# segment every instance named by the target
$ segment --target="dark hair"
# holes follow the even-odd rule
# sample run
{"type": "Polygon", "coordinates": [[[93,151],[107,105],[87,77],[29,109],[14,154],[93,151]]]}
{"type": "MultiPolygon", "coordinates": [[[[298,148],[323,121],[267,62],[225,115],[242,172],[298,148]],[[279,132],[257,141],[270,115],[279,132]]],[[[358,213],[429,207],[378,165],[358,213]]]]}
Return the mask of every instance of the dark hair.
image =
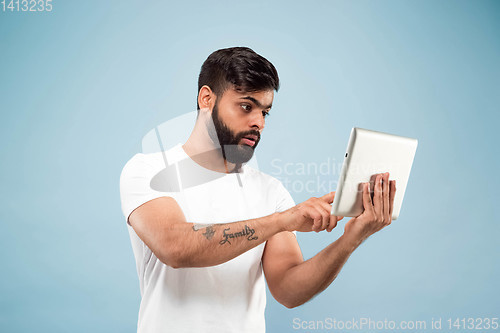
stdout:
{"type": "MultiPolygon", "coordinates": [[[[232,47],[218,50],[209,55],[209,56],[202,65],[198,80],[198,94],[202,86],[206,85],[210,87],[219,99],[226,90],[232,86],[239,91],[252,92],[272,89],[278,92],[279,86],[279,79],[277,71],[273,64],[266,59],[247,47],[232,47]]],[[[198,103],[197,107],[199,111],[198,103]]]]}

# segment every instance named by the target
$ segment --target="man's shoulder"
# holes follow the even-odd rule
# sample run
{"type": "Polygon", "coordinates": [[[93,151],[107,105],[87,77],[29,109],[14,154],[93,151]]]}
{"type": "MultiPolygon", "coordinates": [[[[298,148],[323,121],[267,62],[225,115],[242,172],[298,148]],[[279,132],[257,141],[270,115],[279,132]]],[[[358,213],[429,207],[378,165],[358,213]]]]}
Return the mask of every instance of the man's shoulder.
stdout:
{"type": "Polygon", "coordinates": [[[137,153],[130,158],[126,163],[123,168],[122,173],[128,170],[142,169],[147,168],[156,168],[162,165],[163,161],[161,151],[156,153],[137,153]]]}
{"type": "Polygon", "coordinates": [[[166,163],[173,162],[179,159],[179,145],[177,145],[165,151],[161,151],[150,153],[137,153],[128,160],[125,165],[123,170],[129,170],[142,169],[146,168],[151,169],[161,169],[166,167],[166,163]]]}

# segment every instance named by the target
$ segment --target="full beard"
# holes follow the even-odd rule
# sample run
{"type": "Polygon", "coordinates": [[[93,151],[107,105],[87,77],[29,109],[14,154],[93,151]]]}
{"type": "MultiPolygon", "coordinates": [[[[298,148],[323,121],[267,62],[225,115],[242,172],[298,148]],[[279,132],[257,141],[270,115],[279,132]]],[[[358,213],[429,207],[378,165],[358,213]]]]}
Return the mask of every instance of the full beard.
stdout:
{"type": "Polygon", "coordinates": [[[248,162],[252,158],[255,149],[260,139],[260,133],[257,131],[247,131],[236,134],[220,119],[218,111],[218,106],[216,101],[212,113],[212,118],[219,143],[222,150],[223,158],[229,162],[236,164],[240,164],[248,162]],[[256,135],[258,138],[253,146],[242,144],[239,143],[243,137],[250,134],[256,135]]]}

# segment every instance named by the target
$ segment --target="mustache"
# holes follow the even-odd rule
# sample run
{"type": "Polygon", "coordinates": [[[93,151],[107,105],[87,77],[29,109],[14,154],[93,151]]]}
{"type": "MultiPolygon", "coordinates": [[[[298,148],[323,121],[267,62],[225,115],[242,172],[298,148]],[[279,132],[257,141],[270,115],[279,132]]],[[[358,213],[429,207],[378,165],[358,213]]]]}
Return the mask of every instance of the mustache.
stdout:
{"type": "Polygon", "coordinates": [[[237,138],[237,142],[238,141],[242,138],[248,135],[253,135],[257,136],[257,138],[256,142],[259,141],[260,141],[261,135],[260,137],[260,132],[256,131],[249,131],[245,132],[238,134],[237,138]]]}

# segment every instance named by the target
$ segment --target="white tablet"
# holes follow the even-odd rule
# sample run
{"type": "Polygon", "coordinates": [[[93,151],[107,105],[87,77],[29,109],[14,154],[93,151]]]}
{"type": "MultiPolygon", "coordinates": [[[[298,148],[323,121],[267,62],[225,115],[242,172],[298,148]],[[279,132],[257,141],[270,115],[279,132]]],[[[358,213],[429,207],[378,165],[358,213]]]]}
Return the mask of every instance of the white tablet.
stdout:
{"type": "Polygon", "coordinates": [[[336,193],[332,207],[332,214],[338,216],[354,217],[359,215],[363,212],[362,195],[362,183],[372,181],[370,188],[373,195],[373,175],[386,172],[390,173],[389,180],[396,180],[396,194],[394,199],[393,220],[398,218],[417,146],[419,140],[375,131],[358,128],[353,128],[351,133],[338,184],[336,193]]]}

